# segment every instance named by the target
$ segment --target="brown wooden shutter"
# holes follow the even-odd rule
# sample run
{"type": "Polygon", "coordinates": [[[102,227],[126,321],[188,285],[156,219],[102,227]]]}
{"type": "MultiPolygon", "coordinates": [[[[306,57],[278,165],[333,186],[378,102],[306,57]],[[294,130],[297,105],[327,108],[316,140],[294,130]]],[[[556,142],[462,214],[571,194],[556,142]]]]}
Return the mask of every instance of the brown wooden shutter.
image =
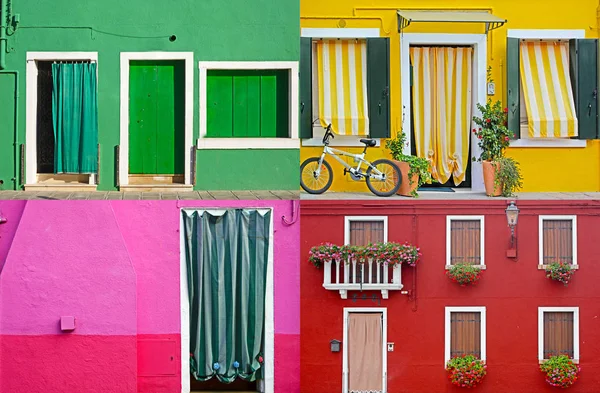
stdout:
{"type": "Polygon", "coordinates": [[[573,312],[544,312],[544,359],[547,359],[551,356],[555,356],[565,354],[572,358],[574,355],[574,317],[573,312]]]}
{"type": "Polygon", "coordinates": [[[384,221],[350,221],[350,245],[365,246],[370,243],[374,244],[379,243],[384,241],[384,221]]]}
{"type": "Polygon", "coordinates": [[[563,263],[573,264],[573,220],[544,220],[542,225],[543,229],[543,261],[544,265],[562,261],[563,263]]]}
{"type": "Polygon", "coordinates": [[[451,220],[451,243],[450,252],[451,250],[450,262],[452,265],[460,263],[465,263],[473,265],[481,265],[481,222],[478,220],[451,220]]]}
{"type": "Polygon", "coordinates": [[[451,330],[450,357],[466,355],[473,355],[479,358],[481,357],[481,312],[451,312],[451,330]]]}

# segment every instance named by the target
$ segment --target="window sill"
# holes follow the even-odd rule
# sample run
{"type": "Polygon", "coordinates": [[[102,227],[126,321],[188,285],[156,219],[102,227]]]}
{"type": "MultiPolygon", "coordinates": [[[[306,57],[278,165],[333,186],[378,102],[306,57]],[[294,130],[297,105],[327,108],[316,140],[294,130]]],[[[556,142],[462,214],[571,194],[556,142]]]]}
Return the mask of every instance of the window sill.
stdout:
{"type": "MultiPolygon", "coordinates": [[[[539,364],[542,364],[549,360],[550,359],[539,359],[539,364]]],[[[575,364],[579,364],[579,359],[571,359],[575,364]]]]}
{"type": "Polygon", "coordinates": [[[196,149],[239,149],[243,150],[254,149],[300,149],[300,139],[296,138],[263,138],[259,137],[247,138],[209,138],[206,137],[202,138],[198,138],[196,149]]]}
{"type": "Polygon", "coordinates": [[[584,148],[588,145],[586,140],[566,139],[553,139],[549,138],[531,139],[524,138],[522,139],[514,140],[510,141],[510,147],[529,148],[584,148]]]}
{"type": "MultiPolygon", "coordinates": [[[[478,268],[482,270],[486,270],[486,265],[471,265],[474,267],[478,268]]],[[[447,265],[446,264],[445,269],[448,270],[454,265],[447,265]]]]}
{"type": "MultiPolygon", "coordinates": [[[[547,270],[548,265],[538,265],[538,270],[547,270]]],[[[574,270],[578,270],[579,269],[579,265],[572,265],[572,269],[574,270]]]]}

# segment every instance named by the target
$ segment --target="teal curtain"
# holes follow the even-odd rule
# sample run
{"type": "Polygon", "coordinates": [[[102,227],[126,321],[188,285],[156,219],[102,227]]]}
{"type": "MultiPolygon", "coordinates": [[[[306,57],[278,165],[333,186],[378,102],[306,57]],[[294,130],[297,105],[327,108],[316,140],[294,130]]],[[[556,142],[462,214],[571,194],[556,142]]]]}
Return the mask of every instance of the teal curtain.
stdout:
{"type": "Polygon", "coordinates": [[[98,132],[96,63],[54,63],[52,66],[53,86],[52,108],[55,143],[54,173],[97,173],[97,154],[98,132]]]}
{"type": "Polygon", "coordinates": [[[190,305],[190,359],[191,373],[197,380],[204,381],[216,377],[220,382],[231,383],[237,378],[249,381],[262,379],[265,317],[265,302],[271,214],[270,210],[242,209],[228,209],[219,211],[183,211],[186,259],[190,305]]]}

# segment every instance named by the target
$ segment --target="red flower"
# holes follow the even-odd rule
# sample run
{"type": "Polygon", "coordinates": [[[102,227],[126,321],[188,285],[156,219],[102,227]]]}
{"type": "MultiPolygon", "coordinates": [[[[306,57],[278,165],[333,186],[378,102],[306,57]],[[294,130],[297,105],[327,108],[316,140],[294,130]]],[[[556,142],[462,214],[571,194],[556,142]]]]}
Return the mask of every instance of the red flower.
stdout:
{"type": "Polygon", "coordinates": [[[491,123],[491,119],[487,119],[486,121],[487,123],[491,123]]]}
{"type": "Polygon", "coordinates": [[[263,363],[263,359],[264,360],[262,356],[259,356],[258,359],[259,363],[263,363]]]}
{"type": "Polygon", "coordinates": [[[480,139],[482,139],[482,136],[480,135],[477,137],[480,139]]]}
{"type": "Polygon", "coordinates": [[[508,112],[508,108],[506,106],[504,109],[504,113],[507,113],[508,112]]]}
{"type": "Polygon", "coordinates": [[[505,138],[505,141],[509,141],[509,137],[507,135],[505,138]]]}

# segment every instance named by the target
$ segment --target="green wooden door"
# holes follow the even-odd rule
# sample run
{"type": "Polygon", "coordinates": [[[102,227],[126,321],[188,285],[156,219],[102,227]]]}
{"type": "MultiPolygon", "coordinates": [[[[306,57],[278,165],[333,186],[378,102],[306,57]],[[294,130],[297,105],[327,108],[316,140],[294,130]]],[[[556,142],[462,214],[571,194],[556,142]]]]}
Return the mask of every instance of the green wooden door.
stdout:
{"type": "Polygon", "coordinates": [[[129,110],[130,114],[129,131],[129,174],[150,174],[171,175],[184,174],[184,113],[185,99],[184,92],[185,86],[184,61],[131,61],[130,66],[130,73],[129,110]]]}

